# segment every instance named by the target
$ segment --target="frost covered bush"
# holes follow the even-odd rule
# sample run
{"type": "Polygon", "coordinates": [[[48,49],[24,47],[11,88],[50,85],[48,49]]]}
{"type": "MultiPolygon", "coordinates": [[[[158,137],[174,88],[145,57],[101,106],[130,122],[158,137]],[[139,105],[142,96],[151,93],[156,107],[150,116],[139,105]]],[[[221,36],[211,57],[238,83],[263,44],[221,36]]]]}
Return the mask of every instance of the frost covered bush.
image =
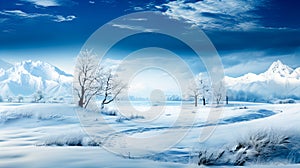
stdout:
{"type": "Polygon", "coordinates": [[[276,100],[271,103],[275,104],[293,104],[297,102],[293,99],[284,99],[282,100],[276,100]]]}
{"type": "Polygon", "coordinates": [[[23,112],[7,111],[2,111],[0,114],[0,123],[5,123],[11,121],[17,120],[25,118],[30,118],[34,115],[30,112],[23,112]]]}
{"type": "Polygon", "coordinates": [[[204,151],[200,151],[199,154],[199,158],[198,165],[207,165],[205,166],[213,165],[217,165],[221,163],[223,162],[218,163],[220,159],[221,159],[225,152],[225,151],[220,152],[216,153],[210,153],[206,150],[204,151]]]}
{"type": "Polygon", "coordinates": [[[199,156],[198,165],[231,165],[242,166],[248,163],[267,163],[272,162],[279,163],[300,163],[300,152],[299,137],[292,137],[280,134],[273,131],[261,131],[250,135],[247,139],[240,141],[232,148],[226,148],[218,152],[208,152],[207,150],[199,152],[199,156]]]}
{"type": "Polygon", "coordinates": [[[37,145],[42,146],[99,146],[99,143],[97,143],[92,139],[88,136],[80,132],[70,132],[66,134],[51,135],[47,137],[39,144],[37,145]]]}
{"type": "Polygon", "coordinates": [[[101,114],[111,116],[117,116],[118,115],[116,110],[115,112],[114,110],[110,111],[101,110],[101,114]]]}
{"type": "Polygon", "coordinates": [[[101,114],[109,116],[117,116],[118,115],[118,111],[117,110],[112,108],[104,107],[105,108],[101,109],[101,114]]]}
{"type": "Polygon", "coordinates": [[[132,115],[129,117],[121,116],[115,120],[117,121],[115,122],[120,122],[133,120],[138,119],[143,119],[146,117],[139,115],[132,115]]]}

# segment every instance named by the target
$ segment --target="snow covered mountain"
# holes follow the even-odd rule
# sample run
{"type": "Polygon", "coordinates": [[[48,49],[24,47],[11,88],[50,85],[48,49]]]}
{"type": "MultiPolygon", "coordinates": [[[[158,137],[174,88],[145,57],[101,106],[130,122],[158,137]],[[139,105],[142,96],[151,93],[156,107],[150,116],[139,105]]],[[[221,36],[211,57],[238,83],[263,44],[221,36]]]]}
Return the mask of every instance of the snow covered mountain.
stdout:
{"type": "Polygon", "coordinates": [[[14,65],[11,65],[11,64],[0,59],[0,75],[4,73],[4,71],[12,67],[14,65]]]}
{"type": "Polygon", "coordinates": [[[277,99],[286,99],[291,98],[296,99],[300,99],[300,68],[293,69],[288,66],[283,64],[282,62],[278,60],[272,64],[266,72],[256,75],[258,74],[249,73],[243,76],[235,78],[229,77],[225,77],[225,82],[227,86],[227,90],[229,97],[234,100],[251,101],[267,101],[277,99]]]}
{"type": "Polygon", "coordinates": [[[29,60],[25,61],[16,64],[9,69],[0,71],[0,95],[3,97],[16,96],[20,95],[24,96],[28,96],[33,95],[36,91],[41,91],[48,97],[64,97],[72,95],[72,83],[73,79],[72,75],[66,73],[54,66],[44,62],[38,61],[33,61],[29,60]]]}

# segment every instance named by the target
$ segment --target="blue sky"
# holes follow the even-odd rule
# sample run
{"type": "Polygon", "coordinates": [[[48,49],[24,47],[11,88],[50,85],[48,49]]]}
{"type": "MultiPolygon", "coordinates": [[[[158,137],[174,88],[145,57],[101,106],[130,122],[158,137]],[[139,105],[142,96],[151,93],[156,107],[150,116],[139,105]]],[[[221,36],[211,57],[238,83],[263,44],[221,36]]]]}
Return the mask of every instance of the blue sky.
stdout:
{"type": "MultiPolygon", "coordinates": [[[[28,59],[47,61],[72,74],[75,59],[81,48],[90,35],[100,27],[111,20],[126,14],[141,11],[145,11],[150,10],[159,11],[171,17],[201,28],[207,35],[214,44],[222,59],[226,74],[232,76],[237,76],[249,72],[259,73],[265,70],[273,61],[280,60],[292,67],[300,67],[300,24],[299,20],[300,12],[298,8],[300,5],[300,1],[296,0],[220,0],[181,0],[177,1],[163,0],[132,0],[130,1],[114,0],[6,0],[0,0],[0,58],[7,61],[12,62],[28,59]]],[[[129,42],[125,45],[120,45],[119,50],[127,50],[131,43],[129,42]]],[[[189,57],[188,53],[184,57],[189,57]]]]}

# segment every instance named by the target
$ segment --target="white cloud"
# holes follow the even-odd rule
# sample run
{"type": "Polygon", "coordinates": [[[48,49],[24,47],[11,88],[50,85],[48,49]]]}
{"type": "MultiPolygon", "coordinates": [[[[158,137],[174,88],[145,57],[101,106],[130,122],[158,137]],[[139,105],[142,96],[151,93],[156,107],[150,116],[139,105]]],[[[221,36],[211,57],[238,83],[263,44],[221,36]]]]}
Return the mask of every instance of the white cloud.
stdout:
{"type": "Polygon", "coordinates": [[[223,1],[219,0],[206,0],[200,1],[193,3],[187,3],[183,0],[179,1],[172,1],[162,5],[163,6],[167,7],[165,14],[173,18],[178,19],[184,19],[188,22],[195,25],[199,26],[205,29],[224,29],[233,30],[231,29],[240,30],[246,30],[259,27],[261,26],[256,22],[257,16],[249,13],[254,10],[260,5],[264,2],[260,1],[254,0],[245,1],[241,0],[227,0],[223,1]]]}
{"type": "Polygon", "coordinates": [[[60,15],[56,15],[53,20],[56,22],[62,22],[71,21],[77,18],[75,17],[77,16],[71,15],[70,15],[66,17],[60,15]]]}
{"type": "Polygon", "coordinates": [[[126,29],[138,31],[148,32],[152,32],[157,31],[157,29],[145,28],[141,26],[128,25],[124,24],[112,24],[113,27],[117,27],[122,29],[126,29]]]}
{"type": "Polygon", "coordinates": [[[21,10],[3,10],[5,11],[0,11],[0,15],[12,16],[24,18],[33,18],[46,17],[51,19],[52,21],[59,22],[71,21],[75,19],[76,17],[77,16],[70,15],[65,17],[61,15],[42,14],[40,13],[27,13],[21,10]]]}
{"type": "Polygon", "coordinates": [[[4,33],[9,33],[15,31],[12,29],[6,29],[1,31],[4,33]]]}
{"type": "Polygon", "coordinates": [[[23,0],[21,1],[26,1],[38,6],[47,7],[56,6],[60,6],[60,4],[56,1],[58,0],[23,0]]]}
{"type": "Polygon", "coordinates": [[[45,14],[33,13],[30,14],[22,11],[20,10],[3,10],[5,11],[0,11],[0,14],[8,16],[14,16],[28,18],[32,18],[45,16],[49,16],[49,14],[45,14]]]}
{"type": "Polygon", "coordinates": [[[232,76],[234,77],[243,75],[249,73],[254,73],[258,74],[262,72],[268,67],[270,63],[269,62],[265,62],[254,60],[253,61],[245,62],[229,67],[224,70],[226,75],[228,76],[232,76]]]}
{"type": "Polygon", "coordinates": [[[136,11],[141,11],[145,9],[141,7],[137,7],[137,6],[133,8],[135,12],[136,11]]]}
{"type": "Polygon", "coordinates": [[[147,21],[149,19],[145,18],[131,18],[127,20],[134,21],[147,21]]]}

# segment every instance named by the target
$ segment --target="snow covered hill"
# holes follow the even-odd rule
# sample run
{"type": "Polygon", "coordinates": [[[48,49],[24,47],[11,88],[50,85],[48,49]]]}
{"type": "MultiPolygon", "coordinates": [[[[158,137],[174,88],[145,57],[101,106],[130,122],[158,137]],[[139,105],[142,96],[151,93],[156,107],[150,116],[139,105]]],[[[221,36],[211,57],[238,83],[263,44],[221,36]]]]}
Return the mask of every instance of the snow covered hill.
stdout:
{"type": "Polygon", "coordinates": [[[44,62],[38,61],[33,61],[29,60],[25,61],[16,64],[10,68],[6,70],[2,70],[0,73],[0,95],[3,97],[16,96],[20,95],[25,96],[29,96],[33,95],[36,91],[41,91],[48,97],[64,97],[72,95],[72,83],[73,79],[72,75],[66,73],[54,66],[44,62]]]}
{"type": "Polygon", "coordinates": [[[12,66],[14,66],[9,63],[0,59],[0,72],[2,70],[6,70],[12,67],[12,66]]]}
{"type": "Polygon", "coordinates": [[[226,81],[228,95],[231,99],[235,100],[252,101],[267,101],[279,99],[300,99],[300,67],[296,69],[293,69],[288,66],[283,64],[282,62],[278,60],[272,64],[266,72],[256,75],[258,74],[249,73],[240,77],[235,78],[231,77],[225,77],[225,83],[226,81]]]}

